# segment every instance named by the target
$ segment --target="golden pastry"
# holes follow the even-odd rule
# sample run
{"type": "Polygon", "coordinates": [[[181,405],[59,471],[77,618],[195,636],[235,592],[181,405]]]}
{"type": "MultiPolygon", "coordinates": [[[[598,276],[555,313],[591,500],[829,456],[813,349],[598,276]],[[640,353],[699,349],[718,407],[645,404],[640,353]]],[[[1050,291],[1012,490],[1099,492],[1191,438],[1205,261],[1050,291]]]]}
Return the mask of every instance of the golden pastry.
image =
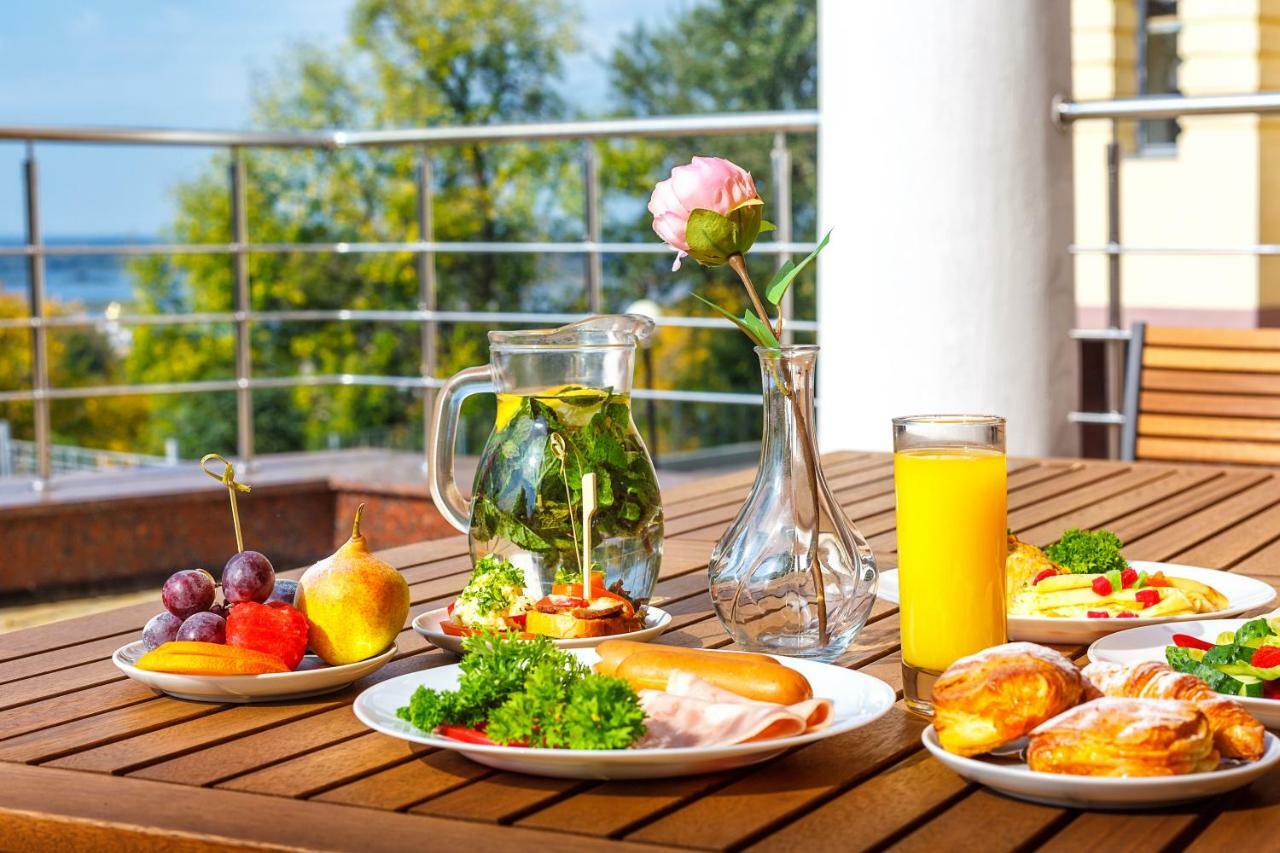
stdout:
{"type": "Polygon", "coordinates": [[[1104,697],[1073,708],[1036,728],[1031,734],[1027,751],[1027,765],[1033,771],[1073,775],[1121,777],[1169,776],[1212,770],[1218,766],[1221,757],[1214,747],[1212,730],[1206,717],[1194,704],[1185,701],[1104,697]]]}
{"type": "Polygon", "coordinates": [[[984,753],[1025,735],[1038,725],[1080,702],[1084,695],[1086,683],[1078,668],[1068,659],[1052,649],[1024,642],[1017,642],[994,647],[956,661],[940,677],[933,687],[934,723],[940,743],[947,751],[966,756],[984,753]]]}
{"type": "Polygon", "coordinates": [[[1089,664],[1084,670],[1085,677],[1106,696],[1191,701],[1207,718],[1214,735],[1215,746],[1224,757],[1255,761],[1263,756],[1265,728],[1236,701],[1214,691],[1201,679],[1191,674],[1176,672],[1162,662],[1146,661],[1128,665],[1099,662],[1089,664]]]}

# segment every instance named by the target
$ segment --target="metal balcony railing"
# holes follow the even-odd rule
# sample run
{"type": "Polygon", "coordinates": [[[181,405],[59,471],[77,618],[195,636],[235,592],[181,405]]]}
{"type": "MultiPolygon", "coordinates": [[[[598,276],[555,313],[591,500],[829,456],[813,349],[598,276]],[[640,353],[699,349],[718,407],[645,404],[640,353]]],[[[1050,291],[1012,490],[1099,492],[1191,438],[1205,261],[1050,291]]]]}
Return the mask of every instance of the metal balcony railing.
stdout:
{"type": "MultiPolygon", "coordinates": [[[[0,321],[0,329],[30,329],[32,376],[28,389],[0,391],[0,402],[31,401],[34,407],[35,487],[45,488],[53,475],[50,400],[146,394],[237,392],[237,456],[248,465],[255,456],[253,394],[257,389],[323,385],[358,385],[424,389],[425,424],[430,422],[431,391],[444,383],[437,375],[437,324],[455,322],[522,323],[563,323],[581,319],[585,314],[437,310],[436,253],[571,253],[585,256],[584,280],[589,314],[603,311],[601,257],[607,254],[670,252],[658,243],[602,243],[597,139],[772,134],[776,240],[757,244],[755,252],[774,255],[780,265],[793,254],[812,251],[813,243],[792,241],[790,159],[786,134],[813,134],[819,125],[816,111],[796,111],[373,131],[256,132],[19,126],[0,126],[0,139],[25,143],[24,182],[26,235],[24,245],[0,248],[0,256],[26,257],[29,271],[30,317],[0,321]],[[43,239],[36,146],[41,142],[216,147],[230,149],[229,189],[233,242],[212,244],[46,245],[43,239]],[[417,148],[416,190],[419,231],[422,241],[352,243],[253,243],[248,227],[244,150],[258,148],[339,149],[378,146],[417,148]],[[441,147],[461,144],[581,140],[584,177],[585,240],[574,242],[443,242],[432,239],[431,155],[441,147]],[[234,258],[234,310],[229,312],[47,316],[45,262],[50,256],[145,255],[216,254],[234,258]],[[235,334],[236,367],[233,379],[82,387],[55,387],[50,383],[47,334],[50,328],[107,326],[231,323],[235,334]],[[292,252],[363,253],[414,253],[419,287],[416,311],[329,310],[254,311],[251,306],[248,255],[292,252]],[[252,324],[275,321],[418,323],[423,353],[421,372],[414,376],[336,375],[253,376],[252,324]]],[[[760,405],[759,394],[637,388],[632,395],[639,399],[760,405]]],[[[733,329],[727,321],[710,317],[666,316],[656,319],[660,326],[733,329]]],[[[816,322],[791,319],[791,304],[781,306],[790,331],[816,331],[816,322]]]]}
{"type": "Polygon", "coordinates": [[[1071,338],[1082,341],[1101,341],[1107,349],[1103,382],[1107,412],[1070,412],[1070,421],[1079,424],[1108,425],[1108,450],[1111,457],[1118,457],[1120,448],[1120,429],[1131,415],[1123,411],[1125,347],[1130,337],[1128,330],[1122,327],[1121,257],[1125,255],[1244,255],[1259,256],[1280,255],[1280,244],[1252,244],[1227,246],[1197,245],[1172,246],[1124,244],[1121,239],[1120,216],[1120,175],[1121,153],[1119,126],[1121,121],[1199,116],[1256,115],[1280,114],[1280,91],[1233,95],[1195,96],[1161,95],[1078,102],[1057,99],[1052,106],[1053,119],[1063,125],[1084,120],[1110,120],[1111,136],[1106,149],[1107,242],[1099,246],[1073,244],[1069,249],[1072,254],[1099,254],[1108,257],[1107,278],[1106,327],[1102,329],[1073,329],[1071,338]]]}

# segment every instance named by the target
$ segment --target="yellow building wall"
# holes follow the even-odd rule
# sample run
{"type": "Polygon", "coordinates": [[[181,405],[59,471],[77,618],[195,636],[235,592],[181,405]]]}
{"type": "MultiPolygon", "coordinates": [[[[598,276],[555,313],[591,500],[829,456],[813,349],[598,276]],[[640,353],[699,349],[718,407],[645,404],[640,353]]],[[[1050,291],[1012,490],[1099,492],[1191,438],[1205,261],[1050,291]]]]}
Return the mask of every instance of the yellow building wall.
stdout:
{"type": "MultiPolygon", "coordinates": [[[[1137,152],[1133,122],[1118,126],[1123,153],[1120,173],[1121,243],[1130,246],[1228,247],[1280,242],[1280,194],[1265,191],[1280,178],[1280,119],[1247,117],[1183,118],[1175,152],[1161,154],[1137,152]]],[[[1121,282],[1124,323],[1137,319],[1166,324],[1220,326],[1280,325],[1280,258],[1214,254],[1160,255],[1131,254],[1121,260],[1121,282]]],[[[1185,95],[1236,93],[1280,88],[1280,0],[1180,0],[1179,87],[1185,95]]],[[[1073,0],[1073,95],[1080,100],[1126,96],[1136,93],[1137,15],[1135,0],[1073,0]]],[[[1106,146],[1113,132],[1110,121],[1075,125],[1076,243],[1082,246],[1100,246],[1107,241],[1106,146]]],[[[1108,284],[1106,255],[1081,254],[1075,259],[1078,323],[1091,327],[1104,326],[1108,284]]]]}

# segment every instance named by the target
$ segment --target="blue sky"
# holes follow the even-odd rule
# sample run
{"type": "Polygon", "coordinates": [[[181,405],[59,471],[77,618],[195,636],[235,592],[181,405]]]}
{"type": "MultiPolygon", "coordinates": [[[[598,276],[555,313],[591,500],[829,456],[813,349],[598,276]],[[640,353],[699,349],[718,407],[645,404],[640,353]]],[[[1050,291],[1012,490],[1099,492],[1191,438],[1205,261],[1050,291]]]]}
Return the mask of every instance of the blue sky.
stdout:
{"type": "MultiPolygon", "coordinates": [[[[247,128],[255,73],[273,69],[282,53],[298,42],[339,45],[353,0],[222,0],[207,2],[168,0],[11,0],[0,5],[0,124],[185,126],[203,128],[247,128]]],[[[151,235],[169,219],[171,186],[195,172],[210,153],[205,149],[87,147],[49,144],[38,147],[45,237],[96,234],[151,235]]],[[[588,51],[568,58],[566,91],[576,108],[590,115],[603,105],[605,81],[597,58],[608,54],[619,34],[640,20],[655,22],[695,0],[579,0],[584,16],[580,36],[588,51]]],[[[21,145],[0,142],[0,236],[22,232],[21,145]]]]}

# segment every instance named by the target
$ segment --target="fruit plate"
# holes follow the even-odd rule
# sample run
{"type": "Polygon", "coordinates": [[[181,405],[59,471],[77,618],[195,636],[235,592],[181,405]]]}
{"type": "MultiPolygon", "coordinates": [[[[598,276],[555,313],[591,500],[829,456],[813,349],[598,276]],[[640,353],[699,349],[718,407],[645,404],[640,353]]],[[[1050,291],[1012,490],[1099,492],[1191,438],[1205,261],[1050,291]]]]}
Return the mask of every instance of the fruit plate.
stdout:
{"type": "MultiPolygon", "coordinates": [[[[1015,641],[1074,644],[1091,642],[1101,637],[1138,625],[1169,624],[1209,618],[1225,618],[1268,607],[1276,597],[1276,590],[1263,581],[1238,573],[1174,564],[1131,560],[1130,567],[1150,574],[1161,570],[1168,576],[1186,578],[1210,585],[1227,597],[1228,605],[1225,609],[1207,613],[1151,618],[1064,618],[1033,616],[1009,616],[1007,622],[1009,639],[1015,641]]],[[[899,601],[898,570],[894,569],[880,574],[879,597],[896,605],[899,601]]]]}
{"type": "MultiPolygon", "coordinates": [[[[556,647],[563,649],[593,648],[606,640],[623,639],[638,642],[649,642],[657,638],[671,624],[672,615],[659,607],[647,606],[644,627],[635,631],[607,636],[569,639],[557,639],[553,641],[556,647]]],[[[440,608],[419,614],[412,622],[414,630],[440,649],[459,655],[463,654],[462,637],[445,633],[439,625],[448,618],[447,608],[440,608]]]]}
{"type": "MultiPolygon", "coordinates": [[[[782,664],[799,672],[811,682],[815,696],[831,698],[834,703],[832,725],[809,734],[722,747],[592,750],[544,749],[470,744],[424,732],[397,717],[396,710],[407,704],[418,686],[448,691],[457,687],[459,666],[454,664],[392,678],[364,690],[355,701],[353,710],[359,719],[374,730],[415,743],[455,751],[483,765],[502,770],[549,777],[596,780],[662,778],[716,772],[762,762],[796,746],[831,737],[871,724],[889,710],[895,700],[895,692],[887,683],[863,673],[811,661],[777,658],[782,664]]],[[[569,652],[590,666],[601,659],[593,649],[577,649],[569,652]]]]}
{"type": "Polygon", "coordinates": [[[127,676],[155,690],[177,698],[203,702],[240,703],[277,701],[305,698],[336,691],[383,666],[395,657],[399,649],[394,643],[380,654],[354,663],[331,667],[315,655],[307,654],[293,672],[241,675],[206,676],[159,672],[139,669],[134,665],[145,653],[143,642],[137,641],[117,649],[112,657],[113,663],[127,676]]]}
{"type": "Polygon", "coordinates": [[[1069,808],[1112,809],[1157,808],[1204,799],[1242,787],[1267,773],[1280,759],[1280,740],[1270,733],[1265,734],[1265,750],[1261,759],[1251,763],[1225,762],[1215,771],[1160,777],[1107,777],[1077,776],[1031,771],[1021,756],[965,758],[946,751],[940,746],[933,724],[922,731],[922,743],[939,761],[964,779],[984,785],[1011,797],[1038,803],[1069,808]]]}
{"type": "MultiPolygon", "coordinates": [[[[1238,630],[1248,619],[1230,619],[1226,620],[1203,620],[1171,624],[1148,625],[1118,632],[1097,640],[1088,648],[1088,658],[1092,661],[1126,664],[1144,661],[1166,662],[1165,651],[1167,646],[1173,645],[1172,636],[1176,633],[1190,635],[1213,643],[1221,632],[1238,630]]],[[[1239,696],[1232,696],[1260,722],[1271,729],[1280,730],[1280,700],[1239,696]]]]}

